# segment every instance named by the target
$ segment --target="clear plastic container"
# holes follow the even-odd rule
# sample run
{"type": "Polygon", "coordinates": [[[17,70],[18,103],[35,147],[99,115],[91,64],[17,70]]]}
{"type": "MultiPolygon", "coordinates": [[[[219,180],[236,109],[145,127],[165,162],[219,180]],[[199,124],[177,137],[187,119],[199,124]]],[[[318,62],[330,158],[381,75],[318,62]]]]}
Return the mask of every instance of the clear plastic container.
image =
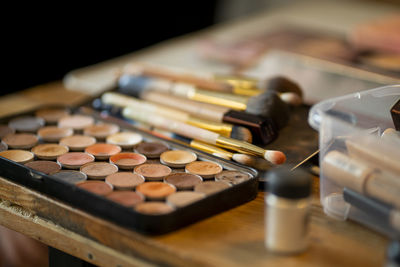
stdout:
{"type": "Polygon", "coordinates": [[[310,109],[308,121],[310,125],[319,132],[319,145],[320,151],[319,160],[321,172],[320,177],[320,191],[321,203],[326,214],[334,218],[341,220],[351,219],[361,223],[388,236],[400,236],[400,129],[394,130],[396,126],[390,110],[400,101],[400,85],[391,85],[326,100],[315,105],[310,109]]]}

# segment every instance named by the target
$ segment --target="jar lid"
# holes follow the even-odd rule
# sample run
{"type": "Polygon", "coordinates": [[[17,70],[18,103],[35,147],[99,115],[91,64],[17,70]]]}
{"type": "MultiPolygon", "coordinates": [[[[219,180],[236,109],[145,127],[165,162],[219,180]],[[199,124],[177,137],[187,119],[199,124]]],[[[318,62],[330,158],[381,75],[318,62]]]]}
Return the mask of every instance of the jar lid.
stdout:
{"type": "Polygon", "coordinates": [[[291,172],[289,166],[284,166],[269,170],[267,175],[268,185],[268,191],[276,196],[281,197],[293,199],[304,198],[310,196],[311,192],[312,179],[310,174],[303,169],[297,168],[291,172]]]}
{"type": "Polygon", "coordinates": [[[400,240],[393,240],[389,245],[387,249],[387,258],[389,262],[400,264],[400,240]]]}

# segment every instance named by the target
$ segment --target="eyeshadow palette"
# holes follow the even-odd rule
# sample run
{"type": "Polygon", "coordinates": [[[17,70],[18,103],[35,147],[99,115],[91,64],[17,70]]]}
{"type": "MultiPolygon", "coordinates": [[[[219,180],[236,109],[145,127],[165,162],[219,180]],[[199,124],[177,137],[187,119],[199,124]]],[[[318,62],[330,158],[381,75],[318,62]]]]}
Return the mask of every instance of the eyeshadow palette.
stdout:
{"type": "Polygon", "coordinates": [[[147,234],[160,234],[172,231],[254,199],[258,191],[257,171],[239,164],[219,158],[187,146],[176,140],[136,127],[125,121],[85,108],[73,110],[63,107],[48,107],[7,118],[1,120],[0,176],[46,194],[87,212],[125,227],[147,234]]]}

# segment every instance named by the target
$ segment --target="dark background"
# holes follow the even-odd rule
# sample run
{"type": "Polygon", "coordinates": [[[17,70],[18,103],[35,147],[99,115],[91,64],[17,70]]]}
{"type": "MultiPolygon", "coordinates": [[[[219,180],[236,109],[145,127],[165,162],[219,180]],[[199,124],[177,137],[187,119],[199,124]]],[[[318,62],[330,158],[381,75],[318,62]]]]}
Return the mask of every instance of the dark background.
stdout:
{"type": "Polygon", "coordinates": [[[2,56],[3,70],[1,95],[13,92],[44,83],[61,79],[68,71],[132,52],[170,38],[198,30],[214,24],[215,13],[217,0],[212,1],[132,1],[130,5],[108,2],[102,6],[98,3],[85,7],[71,3],[65,3],[59,6],[49,6],[39,7],[35,5],[29,6],[22,4],[9,10],[3,8],[3,15],[9,16],[2,19],[2,56]]]}

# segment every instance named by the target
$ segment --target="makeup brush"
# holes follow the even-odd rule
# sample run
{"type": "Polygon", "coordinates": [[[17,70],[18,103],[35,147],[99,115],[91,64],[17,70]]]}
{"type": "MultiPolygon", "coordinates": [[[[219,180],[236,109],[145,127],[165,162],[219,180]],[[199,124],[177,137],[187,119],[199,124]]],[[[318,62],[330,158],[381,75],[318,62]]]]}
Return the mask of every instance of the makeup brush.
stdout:
{"type": "Polygon", "coordinates": [[[131,95],[140,98],[163,104],[186,112],[199,118],[215,122],[222,122],[229,123],[246,127],[252,132],[254,143],[267,144],[275,140],[278,134],[278,129],[272,118],[260,116],[216,105],[201,102],[166,94],[160,94],[160,92],[151,90],[146,90],[146,84],[151,81],[145,77],[133,77],[129,75],[121,77],[119,81],[120,85],[118,91],[124,94],[131,95]],[[155,97],[145,96],[151,94],[154,93],[155,97]]]}
{"type": "Polygon", "coordinates": [[[197,87],[197,88],[225,93],[235,94],[247,96],[253,96],[261,94],[264,91],[272,90],[278,93],[283,101],[290,105],[296,106],[302,104],[302,91],[297,84],[282,76],[278,76],[262,81],[248,77],[228,75],[211,75],[190,73],[186,70],[181,70],[156,66],[150,66],[147,64],[134,64],[132,63],[125,66],[123,72],[127,74],[139,76],[145,76],[159,78],[177,82],[191,84],[197,87]]]}
{"type": "Polygon", "coordinates": [[[153,113],[139,109],[127,107],[123,109],[123,115],[128,118],[149,124],[157,128],[175,133],[192,139],[199,140],[203,142],[225,148],[245,154],[249,154],[262,157],[273,164],[283,164],[286,160],[286,156],[280,151],[270,150],[266,150],[262,148],[243,141],[241,141],[227,137],[221,136],[220,134],[196,127],[176,120],[169,119],[153,113]]]}
{"type": "Polygon", "coordinates": [[[252,136],[251,132],[247,128],[240,126],[225,123],[213,122],[197,118],[196,118],[185,112],[148,102],[124,95],[116,93],[109,92],[102,95],[101,99],[104,104],[107,104],[122,107],[130,107],[154,113],[170,118],[181,121],[194,126],[216,132],[224,136],[252,143],[252,136]]]}

